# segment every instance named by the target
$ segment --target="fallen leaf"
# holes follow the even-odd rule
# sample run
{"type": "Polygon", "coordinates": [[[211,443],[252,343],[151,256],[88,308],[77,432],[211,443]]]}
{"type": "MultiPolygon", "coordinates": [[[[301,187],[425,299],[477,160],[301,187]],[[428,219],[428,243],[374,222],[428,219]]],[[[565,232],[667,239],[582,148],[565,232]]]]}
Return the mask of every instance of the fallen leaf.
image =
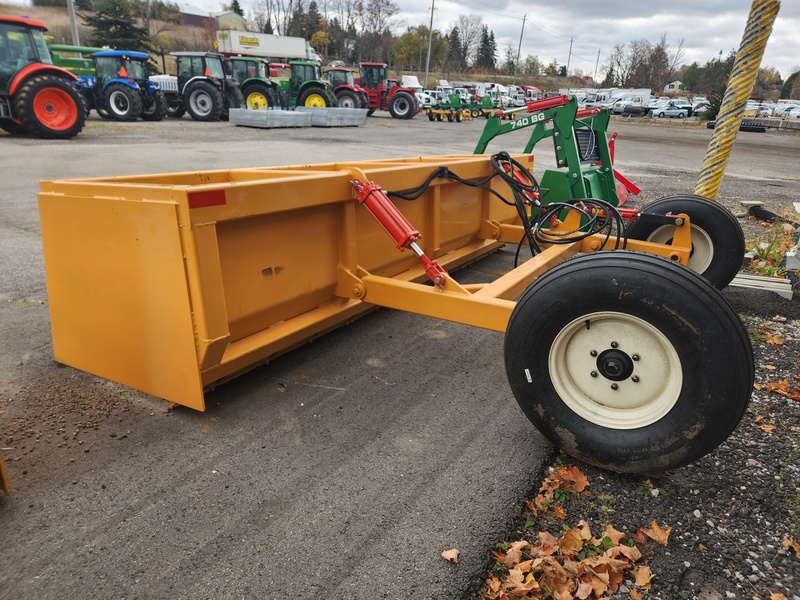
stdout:
{"type": "Polygon", "coordinates": [[[667,546],[669,535],[671,531],[671,527],[661,528],[654,519],[650,528],[641,528],[640,531],[658,543],[664,546],[667,546]]]}
{"type": "Polygon", "coordinates": [[[778,368],[775,366],[770,364],[767,364],[763,365],[763,368],[769,370],[775,370],[778,368]]]}
{"type": "Polygon", "coordinates": [[[796,555],[800,556],[800,544],[793,538],[787,538],[783,540],[782,544],[786,550],[792,549],[796,555]]]}
{"type": "Polygon", "coordinates": [[[708,547],[701,543],[698,543],[698,548],[703,551],[708,550],[708,547]]]}
{"type": "Polygon", "coordinates": [[[610,558],[618,558],[623,556],[632,562],[638,561],[642,556],[640,551],[636,546],[618,545],[607,550],[604,554],[610,558]]]}
{"type": "Polygon", "coordinates": [[[619,544],[622,539],[626,537],[626,534],[615,529],[608,523],[604,532],[604,536],[609,538],[612,542],[615,545],[619,544]]]}
{"type": "Polygon", "coordinates": [[[780,593],[771,593],[770,598],[770,600],[788,600],[786,596],[784,594],[780,593]]]}
{"type": "Polygon", "coordinates": [[[629,593],[630,598],[633,600],[643,600],[644,597],[642,593],[635,589],[631,589],[629,593]]]}
{"type": "Polygon", "coordinates": [[[758,425],[757,428],[767,433],[772,433],[776,429],[775,425],[769,424],[765,424],[761,425],[758,425]]]}
{"type": "Polygon", "coordinates": [[[557,475],[570,484],[571,489],[577,492],[582,492],[585,488],[589,486],[589,482],[585,475],[575,466],[571,466],[569,467],[561,467],[555,470],[557,475]]]}
{"type": "Polygon", "coordinates": [[[446,560],[457,565],[459,556],[459,549],[449,549],[451,550],[446,550],[442,552],[441,556],[446,560]]]}
{"type": "Polygon", "coordinates": [[[558,545],[561,555],[573,555],[578,553],[583,549],[584,543],[579,529],[575,528],[571,528],[566,531],[558,542],[558,545]]]}
{"type": "Polygon", "coordinates": [[[787,318],[780,315],[775,315],[772,320],[776,322],[786,322],[787,320],[787,318]]]}
{"type": "Polygon", "coordinates": [[[588,581],[581,581],[578,586],[578,588],[574,594],[575,598],[580,600],[584,600],[589,597],[593,593],[593,589],[591,585],[588,581]]]}
{"type": "Polygon", "coordinates": [[[649,590],[651,587],[651,581],[654,576],[650,568],[646,565],[642,565],[633,570],[633,574],[635,578],[635,585],[643,589],[649,590]]]}
{"type": "Polygon", "coordinates": [[[565,519],[567,515],[565,509],[560,505],[556,504],[551,506],[551,511],[553,516],[558,519],[563,520],[565,519]]]}
{"type": "Polygon", "coordinates": [[[646,540],[645,541],[645,537],[640,531],[637,532],[629,534],[629,538],[630,537],[636,541],[637,543],[644,544],[646,540]]]}
{"type": "Polygon", "coordinates": [[[757,423],[763,420],[766,417],[763,415],[759,415],[754,419],[754,423],[757,423]]]}

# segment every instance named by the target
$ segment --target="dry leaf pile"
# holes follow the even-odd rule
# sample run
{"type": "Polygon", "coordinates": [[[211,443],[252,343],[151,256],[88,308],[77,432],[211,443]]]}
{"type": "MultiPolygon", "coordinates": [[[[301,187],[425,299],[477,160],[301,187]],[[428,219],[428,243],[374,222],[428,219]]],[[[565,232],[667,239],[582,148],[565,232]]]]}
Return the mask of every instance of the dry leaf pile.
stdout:
{"type": "MultiPolygon", "coordinates": [[[[481,595],[484,600],[507,600],[552,598],[556,600],[587,599],[593,597],[599,599],[619,590],[624,577],[634,580],[635,588],[628,590],[632,599],[639,600],[650,587],[654,575],[647,565],[639,563],[644,557],[637,544],[644,544],[648,538],[663,546],[667,545],[671,527],[660,527],[655,521],[630,536],[615,529],[608,523],[599,537],[595,536],[586,520],[580,520],[576,526],[571,527],[564,522],[560,538],[544,530],[538,533],[537,539],[523,539],[500,545],[493,555],[502,574],[496,573],[487,579],[481,595]]],[[[543,482],[536,498],[524,501],[533,517],[547,516],[560,520],[566,519],[567,515],[559,501],[564,495],[577,493],[588,494],[589,481],[576,466],[562,466],[550,469],[550,474],[543,482]]]]}

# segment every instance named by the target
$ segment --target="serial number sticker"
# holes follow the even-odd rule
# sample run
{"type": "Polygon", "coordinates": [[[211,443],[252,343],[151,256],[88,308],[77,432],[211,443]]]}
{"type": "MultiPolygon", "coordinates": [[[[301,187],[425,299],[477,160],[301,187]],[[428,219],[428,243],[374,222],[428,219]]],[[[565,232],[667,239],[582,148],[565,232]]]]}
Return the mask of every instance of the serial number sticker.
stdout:
{"type": "Polygon", "coordinates": [[[528,383],[532,383],[532,378],[529,369],[526,368],[524,371],[527,379],[528,383]]]}

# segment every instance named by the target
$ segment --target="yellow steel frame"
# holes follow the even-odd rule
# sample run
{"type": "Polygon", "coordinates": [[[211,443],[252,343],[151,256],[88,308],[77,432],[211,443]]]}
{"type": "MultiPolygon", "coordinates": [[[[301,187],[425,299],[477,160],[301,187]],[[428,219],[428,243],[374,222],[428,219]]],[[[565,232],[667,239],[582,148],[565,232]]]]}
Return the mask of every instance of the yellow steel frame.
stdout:
{"type": "MultiPolygon", "coordinates": [[[[449,275],[441,288],[428,286],[425,272],[413,251],[400,252],[366,210],[353,198],[352,173],[360,172],[389,191],[420,186],[435,168],[444,166],[462,178],[480,182],[493,172],[487,155],[467,155],[412,158],[345,163],[40,182],[39,203],[55,360],[195,409],[205,410],[204,391],[355,318],[380,305],[504,332],[516,299],[540,273],[578,253],[610,248],[604,236],[592,236],[579,242],[551,246],[493,282],[482,285],[460,285],[449,275]]],[[[438,178],[417,201],[397,203],[404,215],[421,233],[420,248],[450,272],[522,237],[523,229],[514,207],[503,204],[487,191],[438,178]]],[[[628,248],[658,254],[687,265],[691,246],[689,219],[684,214],[670,246],[629,241],[628,248]]],[[[510,198],[507,187],[496,177],[491,185],[510,198]]]]}

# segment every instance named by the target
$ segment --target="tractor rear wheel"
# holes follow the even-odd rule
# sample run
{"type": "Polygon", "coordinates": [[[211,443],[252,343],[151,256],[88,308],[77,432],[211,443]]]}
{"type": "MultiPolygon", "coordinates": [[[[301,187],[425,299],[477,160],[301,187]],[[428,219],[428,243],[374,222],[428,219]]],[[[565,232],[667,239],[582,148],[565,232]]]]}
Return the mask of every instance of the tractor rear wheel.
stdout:
{"type": "Polygon", "coordinates": [[[138,91],[132,89],[126,85],[121,83],[110,83],[105,90],[102,103],[113,119],[120,121],[134,121],[139,118],[142,110],[142,105],[141,98],[138,91]]]}
{"type": "Polygon", "coordinates": [[[186,111],[184,102],[181,100],[174,104],[167,101],[167,105],[166,112],[167,116],[171,118],[180,118],[184,115],[186,111]]]}
{"type": "Polygon", "coordinates": [[[359,95],[349,89],[345,89],[338,92],[337,94],[338,107],[343,108],[353,108],[355,109],[362,108],[360,101],[359,95]]]}
{"type": "Polygon", "coordinates": [[[25,131],[39,137],[49,139],[68,139],[74,137],[82,130],[86,118],[84,105],[79,92],[66,80],[54,75],[42,75],[33,77],[22,85],[14,100],[15,111],[22,127],[25,131]]]}
{"type": "Polygon", "coordinates": [[[524,292],[509,321],[505,341],[505,361],[508,378],[515,396],[525,414],[546,437],[569,454],[591,464],[619,472],[646,473],[671,469],[693,462],[718,447],[737,426],[748,404],[754,379],[753,355],[747,331],[734,311],[717,290],[690,269],[652,255],[623,251],[588,254],[551,268],[524,292]]]}
{"type": "Polygon", "coordinates": [[[402,119],[409,119],[413,117],[416,111],[417,104],[411,94],[405,91],[401,90],[394,93],[390,99],[389,108],[390,113],[393,118],[402,119]]]}
{"type": "Polygon", "coordinates": [[[166,100],[163,94],[159,89],[152,94],[150,98],[150,104],[146,106],[143,105],[141,117],[144,121],[152,121],[154,122],[163,120],[167,113],[167,107],[166,100]]]}
{"type": "MultiPolygon", "coordinates": [[[[679,195],[659,199],[643,207],[642,212],[660,215],[685,213],[689,216],[691,227],[692,248],[688,267],[701,275],[717,288],[722,289],[731,282],[740,269],[744,255],[745,243],[743,232],[736,219],[730,212],[718,203],[696,195],[679,195]]],[[[645,218],[631,223],[627,228],[626,235],[630,239],[667,244],[672,242],[674,226],[649,222],[645,218]]]]}
{"type": "Polygon", "coordinates": [[[323,87],[315,85],[312,85],[303,90],[298,97],[296,106],[312,107],[321,108],[333,106],[333,102],[328,92],[323,87]]]}
{"type": "Polygon", "coordinates": [[[225,121],[229,120],[229,113],[230,109],[234,109],[245,108],[245,99],[240,87],[227,86],[225,93],[225,104],[222,112],[220,116],[221,120],[225,121]]]}
{"type": "Polygon", "coordinates": [[[220,120],[225,101],[220,91],[214,85],[207,81],[197,81],[188,85],[185,90],[186,108],[193,120],[201,121],[216,121],[220,120]]]}
{"type": "Polygon", "coordinates": [[[20,124],[10,119],[0,119],[0,129],[1,129],[13,135],[22,135],[26,133],[25,128],[20,124]]]}
{"type": "Polygon", "coordinates": [[[262,82],[251,82],[241,90],[245,99],[245,106],[251,110],[265,110],[278,107],[278,102],[273,91],[270,86],[262,82]]]}

